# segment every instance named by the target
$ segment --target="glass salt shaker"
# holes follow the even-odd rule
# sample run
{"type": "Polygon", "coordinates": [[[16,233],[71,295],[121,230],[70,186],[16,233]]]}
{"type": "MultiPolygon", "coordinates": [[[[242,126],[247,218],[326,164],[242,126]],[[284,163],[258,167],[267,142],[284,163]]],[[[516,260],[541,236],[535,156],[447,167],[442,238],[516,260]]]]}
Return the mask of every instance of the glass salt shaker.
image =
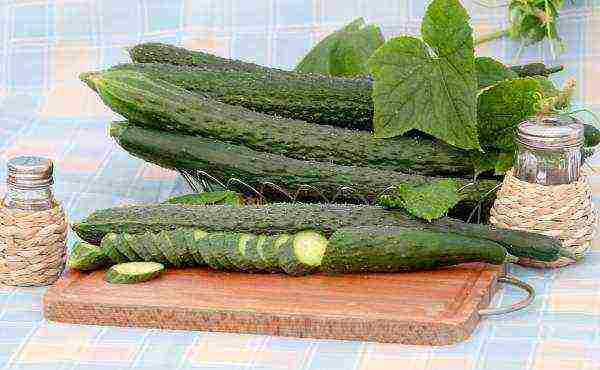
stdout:
{"type": "Polygon", "coordinates": [[[514,168],[514,176],[522,181],[544,185],[556,185],[573,183],[579,179],[583,156],[582,150],[584,142],[584,126],[578,119],[568,116],[551,116],[543,118],[539,121],[535,118],[524,122],[519,125],[516,138],[517,146],[516,162],[514,168]]]}
{"type": "Polygon", "coordinates": [[[8,160],[7,189],[0,212],[0,281],[8,285],[27,286],[49,285],[56,281],[64,269],[66,257],[66,240],[68,226],[66,216],[59,202],[55,199],[52,187],[53,183],[53,162],[46,158],[30,156],[21,156],[8,160]]]}

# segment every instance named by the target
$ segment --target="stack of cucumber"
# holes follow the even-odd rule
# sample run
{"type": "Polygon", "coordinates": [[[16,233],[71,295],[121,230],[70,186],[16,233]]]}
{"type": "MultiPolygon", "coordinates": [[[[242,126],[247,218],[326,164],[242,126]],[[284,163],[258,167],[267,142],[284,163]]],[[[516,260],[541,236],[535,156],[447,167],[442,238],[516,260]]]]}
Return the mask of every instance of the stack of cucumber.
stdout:
{"type": "MultiPolygon", "coordinates": [[[[473,153],[455,148],[424,134],[414,134],[388,139],[375,138],[372,134],[373,105],[372,98],[372,82],[370,78],[348,79],[286,71],[228,59],[163,44],[139,44],[128,51],[135,63],[116,66],[105,71],[85,73],[80,76],[111,109],[125,117],[128,121],[111,124],[110,134],[124,149],[133,155],[166,168],[188,171],[198,170],[205,171],[223,182],[235,178],[256,189],[272,183],[290,195],[303,192],[330,203],[342,193],[351,195],[345,199],[373,200],[392,186],[400,184],[420,185],[448,178],[457,178],[461,199],[456,209],[467,209],[479,204],[484,194],[488,194],[500,183],[497,177],[482,178],[472,185],[474,169],[471,158],[473,153]]],[[[282,200],[281,195],[265,193],[269,200],[282,200]]]]}

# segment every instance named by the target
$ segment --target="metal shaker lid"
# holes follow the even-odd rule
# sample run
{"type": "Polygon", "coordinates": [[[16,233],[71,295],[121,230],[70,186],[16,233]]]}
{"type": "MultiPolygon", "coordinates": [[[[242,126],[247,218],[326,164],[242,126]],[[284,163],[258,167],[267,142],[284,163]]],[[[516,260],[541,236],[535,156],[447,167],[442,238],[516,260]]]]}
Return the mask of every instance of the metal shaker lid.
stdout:
{"type": "Polygon", "coordinates": [[[7,165],[8,171],[7,182],[8,184],[19,188],[32,189],[45,187],[53,184],[53,162],[49,159],[41,157],[31,156],[21,156],[10,159],[7,165]]]}
{"type": "Polygon", "coordinates": [[[539,120],[535,118],[522,122],[518,127],[516,140],[520,143],[527,146],[538,149],[563,149],[583,146],[584,140],[584,126],[578,119],[568,116],[551,116],[539,120]]]}

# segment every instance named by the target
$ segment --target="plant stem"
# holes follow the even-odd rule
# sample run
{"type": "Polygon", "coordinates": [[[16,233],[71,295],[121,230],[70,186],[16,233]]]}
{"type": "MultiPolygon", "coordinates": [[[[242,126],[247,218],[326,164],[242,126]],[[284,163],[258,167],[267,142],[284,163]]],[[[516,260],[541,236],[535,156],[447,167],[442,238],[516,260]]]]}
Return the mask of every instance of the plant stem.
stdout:
{"type": "Polygon", "coordinates": [[[479,37],[474,40],[474,44],[475,46],[492,41],[508,36],[510,30],[506,29],[505,30],[501,30],[488,34],[479,37]]]}

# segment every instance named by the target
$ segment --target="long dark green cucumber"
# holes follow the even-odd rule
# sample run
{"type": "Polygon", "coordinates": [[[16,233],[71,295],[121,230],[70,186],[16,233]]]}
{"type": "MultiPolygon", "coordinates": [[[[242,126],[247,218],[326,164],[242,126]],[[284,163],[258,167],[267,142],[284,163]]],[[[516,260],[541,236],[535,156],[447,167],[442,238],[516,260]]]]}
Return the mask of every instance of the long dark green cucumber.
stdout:
{"type": "Polygon", "coordinates": [[[239,235],[238,233],[225,233],[222,242],[217,249],[213,247],[213,253],[217,259],[223,266],[226,271],[236,271],[237,267],[234,263],[229,257],[229,250],[234,247],[238,245],[239,235]]]}
{"type": "Polygon", "coordinates": [[[197,266],[202,266],[207,265],[202,255],[201,244],[201,240],[208,238],[208,233],[202,230],[192,230],[194,231],[189,233],[187,241],[188,243],[188,249],[191,251],[193,259],[195,260],[197,266]]]}
{"type": "Polygon", "coordinates": [[[150,78],[141,72],[125,70],[116,70],[95,74],[89,74],[81,76],[100,96],[110,108],[142,127],[201,136],[240,145],[262,152],[281,155],[301,160],[312,160],[345,165],[366,166],[397,171],[439,175],[448,174],[473,174],[473,168],[467,152],[429,138],[404,136],[386,139],[376,138],[369,132],[356,131],[295,120],[281,118],[252,111],[242,107],[224,104],[184,90],[165,81],[150,78]]]}
{"type": "Polygon", "coordinates": [[[225,254],[224,244],[229,233],[217,232],[215,233],[209,233],[208,240],[208,248],[205,249],[205,254],[203,256],[208,265],[212,268],[218,271],[225,271],[232,268],[230,268],[222,263],[222,254],[225,254]]]}
{"type": "Polygon", "coordinates": [[[209,233],[200,239],[195,239],[197,240],[197,244],[205,264],[214,269],[222,269],[222,266],[216,260],[212,255],[211,236],[212,234],[209,233]]]}
{"type": "MultiPolygon", "coordinates": [[[[319,162],[297,160],[278,155],[258,152],[244,147],[204,138],[152,130],[120,123],[112,123],[110,134],[119,144],[124,149],[132,155],[166,168],[190,170],[203,170],[225,182],[233,177],[256,188],[261,188],[265,182],[273,183],[293,194],[308,185],[317,191],[330,202],[338,196],[343,187],[350,189],[353,197],[373,199],[392,185],[404,183],[419,184],[434,182],[443,179],[413,174],[409,174],[366,167],[345,166],[319,162]]],[[[481,179],[471,186],[472,179],[458,178],[459,186],[465,188],[461,192],[461,206],[472,206],[478,203],[482,196],[498,185],[498,181],[481,179]]]]}
{"type": "Polygon", "coordinates": [[[286,234],[270,235],[262,246],[263,256],[265,261],[265,265],[267,270],[273,273],[281,272],[281,269],[279,265],[279,249],[292,235],[286,234]]]}
{"type": "Polygon", "coordinates": [[[126,233],[118,236],[116,243],[117,249],[120,253],[126,257],[128,261],[132,262],[136,262],[143,261],[143,258],[134,251],[131,246],[130,243],[134,237],[131,235],[126,233]]]}
{"type": "Polygon", "coordinates": [[[249,205],[240,207],[224,206],[143,205],[110,208],[95,211],[86,218],[73,224],[72,228],[81,239],[97,245],[105,234],[112,233],[142,233],[149,231],[171,230],[177,228],[201,229],[210,232],[245,232],[253,234],[263,234],[292,233],[308,229],[323,231],[329,234],[341,228],[347,227],[371,225],[386,226],[398,226],[423,230],[450,232],[466,236],[495,241],[503,245],[513,255],[533,258],[548,262],[557,260],[565,251],[558,239],[547,236],[520,231],[493,228],[488,226],[470,224],[450,219],[437,220],[430,223],[418,220],[401,211],[389,211],[377,206],[369,206],[338,204],[314,204],[286,203],[261,206],[249,205]]]}
{"type": "Polygon", "coordinates": [[[159,233],[146,232],[142,234],[136,235],[136,237],[139,241],[150,253],[153,258],[152,262],[158,262],[163,264],[166,266],[171,266],[171,264],[162,251],[160,247],[162,244],[159,237],[159,233]]]}
{"type": "Polygon", "coordinates": [[[192,233],[187,230],[175,230],[172,235],[173,247],[176,251],[180,257],[183,262],[183,266],[191,267],[196,265],[195,259],[193,258],[191,250],[188,249],[188,238],[192,233]]]}
{"type": "Polygon", "coordinates": [[[179,252],[175,247],[175,243],[174,239],[176,231],[165,230],[158,233],[155,238],[155,242],[157,242],[158,247],[169,262],[171,266],[178,268],[184,267],[186,263],[185,262],[179,252]]]}
{"type": "Polygon", "coordinates": [[[249,73],[245,71],[225,70],[212,66],[190,67],[165,64],[138,64],[124,64],[112,67],[110,71],[138,71],[153,79],[160,79],[178,86],[188,91],[204,95],[217,101],[231,105],[244,107],[257,112],[320,124],[353,129],[372,130],[373,106],[371,101],[372,85],[371,81],[364,79],[353,79],[335,78],[314,74],[266,70],[258,72],[249,73]]]}
{"type": "Polygon", "coordinates": [[[389,228],[375,227],[358,227],[337,230],[331,237],[320,267],[321,271],[327,273],[396,272],[435,269],[470,262],[485,262],[493,264],[502,264],[506,258],[506,251],[504,247],[492,241],[486,241],[467,237],[456,234],[418,230],[394,227],[389,228]]]}

